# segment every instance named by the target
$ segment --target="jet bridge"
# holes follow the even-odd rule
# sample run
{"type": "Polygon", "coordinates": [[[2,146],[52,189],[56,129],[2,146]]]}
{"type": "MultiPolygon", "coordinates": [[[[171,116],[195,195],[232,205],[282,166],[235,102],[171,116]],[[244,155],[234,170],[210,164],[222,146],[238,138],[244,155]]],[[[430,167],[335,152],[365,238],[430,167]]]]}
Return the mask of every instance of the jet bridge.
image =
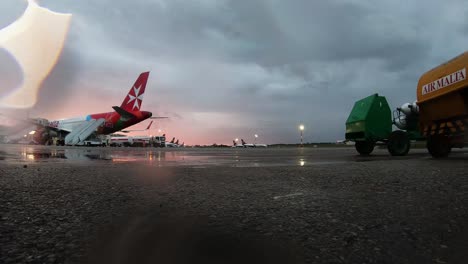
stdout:
{"type": "Polygon", "coordinates": [[[97,128],[103,124],[104,124],[105,120],[104,118],[102,118],[95,120],[95,119],[85,122],[76,128],[65,137],[65,144],[68,145],[75,145],[86,140],[92,133],[96,131],[97,128]]]}

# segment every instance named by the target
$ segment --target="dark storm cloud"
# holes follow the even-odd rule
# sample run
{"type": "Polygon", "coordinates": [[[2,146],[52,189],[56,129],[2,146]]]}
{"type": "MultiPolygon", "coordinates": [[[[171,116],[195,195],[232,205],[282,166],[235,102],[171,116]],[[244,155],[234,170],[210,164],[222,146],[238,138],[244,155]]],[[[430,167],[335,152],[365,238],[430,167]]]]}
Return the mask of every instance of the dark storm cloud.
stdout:
{"type": "MultiPolygon", "coordinates": [[[[343,137],[345,120],[355,100],[377,92],[388,97],[392,108],[414,100],[417,81],[423,72],[463,52],[468,40],[466,22],[468,7],[463,0],[442,2],[433,0],[412,2],[400,0],[382,1],[350,0],[314,1],[301,0],[291,1],[270,0],[247,1],[209,0],[198,1],[166,0],[135,0],[67,1],[43,0],[41,4],[53,10],[74,13],[72,26],[64,55],[67,59],[60,66],[60,70],[71,69],[79,76],[80,94],[91,93],[119,102],[138,73],[148,69],[153,71],[149,81],[152,85],[145,95],[144,106],[161,115],[171,115],[179,128],[193,126],[206,129],[207,133],[223,132],[213,136],[213,140],[228,142],[228,130],[235,134],[250,134],[254,131],[262,131],[270,141],[292,142],[297,139],[297,124],[303,121],[312,140],[333,140],[343,137]],[[231,125],[223,119],[232,118],[231,125]]],[[[57,72],[47,82],[67,85],[66,79],[75,79],[57,72]]],[[[4,14],[5,6],[0,6],[0,15],[4,14]]],[[[19,9],[10,3],[6,7],[19,9]]]]}

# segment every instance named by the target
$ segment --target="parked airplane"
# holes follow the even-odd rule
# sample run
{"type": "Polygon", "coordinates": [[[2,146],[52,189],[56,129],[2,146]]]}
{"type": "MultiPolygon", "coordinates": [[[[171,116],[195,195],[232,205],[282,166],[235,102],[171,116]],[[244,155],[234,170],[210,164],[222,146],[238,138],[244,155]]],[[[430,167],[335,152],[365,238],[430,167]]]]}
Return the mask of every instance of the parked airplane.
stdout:
{"type": "Polygon", "coordinates": [[[165,145],[167,147],[184,147],[184,143],[180,144],[179,145],[179,141],[177,138],[177,142],[175,137],[173,137],[173,138],[170,142],[166,142],[165,145]]]}
{"type": "Polygon", "coordinates": [[[82,117],[49,121],[45,119],[35,119],[38,128],[35,134],[34,140],[36,143],[43,144],[50,142],[51,137],[55,136],[59,138],[61,144],[73,145],[85,140],[89,136],[94,133],[98,135],[107,135],[121,130],[136,124],[142,121],[152,117],[152,113],[147,111],[141,111],[141,106],[147,82],[149,76],[149,72],[143,72],[138,78],[120,106],[113,106],[114,111],[87,115],[82,117]]]}
{"type": "Polygon", "coordinates": [[[267,147],[267,145],[265,144],[247,144],[242,138],[241,140],[242,146],[247,148],[256,147],[267,147]]]}
{"type": "Polygon", "coordinates": [[[244,148],[244,146],[243,145],[239,145],[234,139],[233,142],[233,146],[231,147],[236,148],[244,148]]]}

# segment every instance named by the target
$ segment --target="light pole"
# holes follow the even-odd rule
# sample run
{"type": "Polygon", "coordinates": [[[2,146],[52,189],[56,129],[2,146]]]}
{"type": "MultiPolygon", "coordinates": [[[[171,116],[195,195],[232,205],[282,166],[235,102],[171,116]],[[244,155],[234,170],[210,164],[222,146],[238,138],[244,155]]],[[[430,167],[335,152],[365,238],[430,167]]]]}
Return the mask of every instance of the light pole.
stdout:
{"type": "Polygon", "coordinates": [[[256,144],[256,139],[258,138],[258,134],[255,134],[254,137],[254,144],[256,144]]]}
{"type": "Polygon", "coordinates": [[[303,124],[301,124],[300,126],[299,124],[300,136],[300,143],[301,141],[300,146],[301,147],[303,147],[303,132],[305,128],[303,124]]]}

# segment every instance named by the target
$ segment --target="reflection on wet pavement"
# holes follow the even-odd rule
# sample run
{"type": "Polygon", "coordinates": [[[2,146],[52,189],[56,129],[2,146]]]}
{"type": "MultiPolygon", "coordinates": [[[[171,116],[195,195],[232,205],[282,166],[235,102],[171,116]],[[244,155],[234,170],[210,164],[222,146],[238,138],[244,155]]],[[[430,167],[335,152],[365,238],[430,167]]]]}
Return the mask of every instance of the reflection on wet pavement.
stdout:
{"type": "MultiPolygon", "coordinates": [[[[178,149],[144,148],[73,147],[37,146],[15,145],[0,145],[0,162],[18,163],[45,162],[77,162],[86,163],[93,162],[122,163],[141,163],[152,166],[179,166],[202,167],[224,166],[235,167],[262,167],[285,166],[295,166],[302,167],[306,166],[329,165],[353,162],[372,162],[382,160],[432,159],[425,149],[413,149],[409,155],[402,157],[391,157],[386,150],[376,150],[371,156],[363,157],[359,156],[353,148],[279,148],[257,149],[234,149],[230,148],[218,149],[198,149],[194,148],[178,149]]],[[[453,151],[451,159],[460,158],[465,161],[466,153],[459,151],[453,151]]]]}
{"type": "Polygon", "coordinates": [[[95,161],[118,163],[124,163],[135,162],[158,166],[180,166],[203,167],[221,166],[242,167],[287,166],[309,166],[313,165],[343,163],[347,160],[313,159],[301,155],[301,151],[294,149],[294,153],[291,155],[287,152],[275,150],[261,150],[213,149],[209,150],[203,149],[196,149],[178,150],[147,148],[148,149],[120,148],[116,148],[58,147],[14,145],[0,145],[4,150],[0,151],[0,159],[9,162],[83,162],[95,161]]]}

